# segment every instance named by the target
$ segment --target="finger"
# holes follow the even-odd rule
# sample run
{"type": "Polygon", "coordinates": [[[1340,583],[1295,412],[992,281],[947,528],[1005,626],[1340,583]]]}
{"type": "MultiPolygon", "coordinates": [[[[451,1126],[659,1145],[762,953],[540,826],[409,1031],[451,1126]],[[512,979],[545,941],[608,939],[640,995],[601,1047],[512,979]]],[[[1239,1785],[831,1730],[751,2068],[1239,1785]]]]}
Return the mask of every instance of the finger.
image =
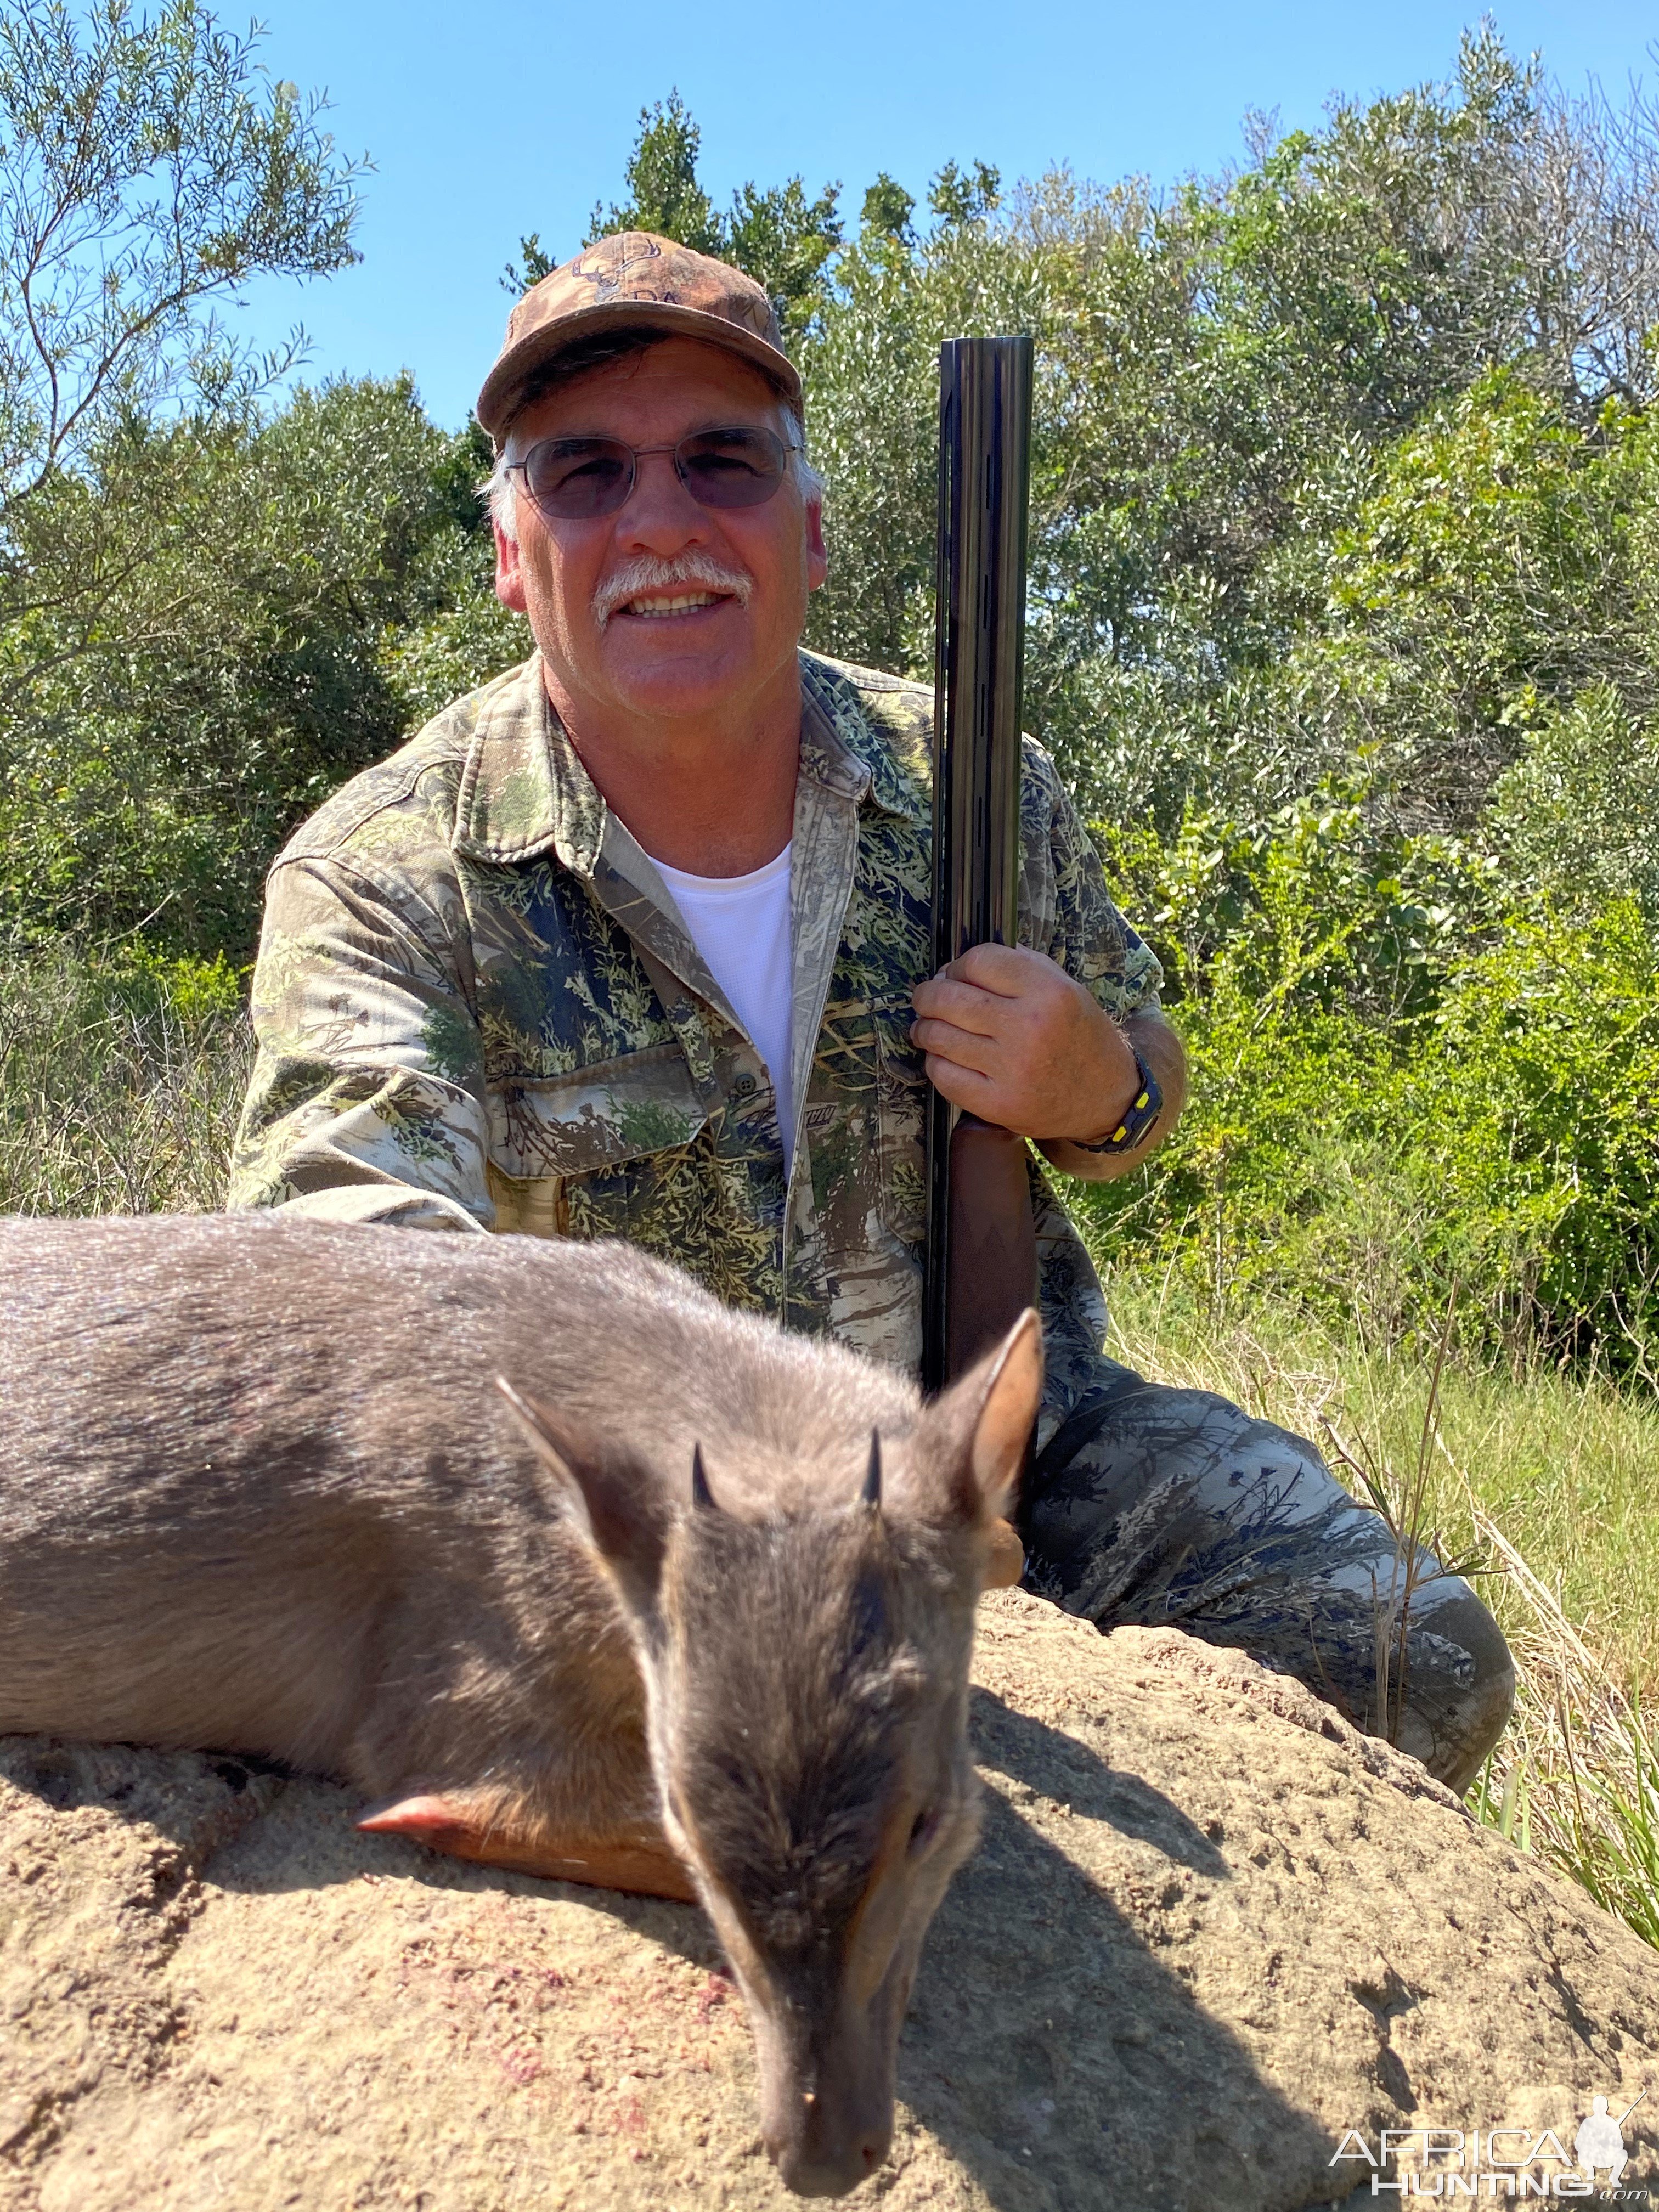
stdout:
{"type": "Polygon", "coordinates": [[[927,1074],[936,1088],[945,1098],[989,1121],[998,1118],[991,1109],[1000,1097],[999,1086],[981,1073],[932,1054],[926,1060],[927,1074]]]}
{"type": "Polygon", "coordinates": [[[959,1028],[983,1035],[990,1035],[1006,1002],[1003,998],[961,981],[942,976],[916,985],[911,998],[918,1015],[951,1023],[959,1028]]]}
{"type": "Polygon", "coordinates": [[[927,1054],[949,1060],[954,1066],[968,1068],[988,1075],[994,1064],[994,1049],[989,1040],[943,1022],[921,1019],[911,1026],[911,1040],[927,1054]]]}
{"type": "Polygon", "coordinates": [[[998,996],[1018,995],[1030,988],[1040,969],[1055,964],[1030,948],[985,943],[969,948],[940,972],[945,975],[975,985],[998,996]]]}

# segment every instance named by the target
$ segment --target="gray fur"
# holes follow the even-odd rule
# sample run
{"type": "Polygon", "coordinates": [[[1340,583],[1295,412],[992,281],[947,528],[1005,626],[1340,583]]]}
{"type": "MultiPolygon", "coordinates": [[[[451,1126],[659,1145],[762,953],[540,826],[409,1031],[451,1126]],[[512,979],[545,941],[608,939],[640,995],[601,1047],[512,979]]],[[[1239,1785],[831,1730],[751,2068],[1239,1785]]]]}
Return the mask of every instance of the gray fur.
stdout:
{"type": "Polygon", "coordinates": [[[0,1729],[254,1753],[345,1778],[369,1795],[459,1793],[516,1832],[670,1837],[731,1951],[757,2027],[768,2143],[793,2187],[831,2194],[863,2177],[890,2132],[893,2048],[925,1926],[975,1831],[964,1710],[974,1605],[1006,1475],[979,1473],[990,1366],[927,1412],[908,1382],[848,1352],[726,1311],[684,1276],[623,1245],[435,1236],[241,1216],[0,1223],[0,1729]],[[538,1437],[493,1385],[498,1373],[521,1397],[538,1437]],[[694,1462],[719,1510],[692,1510],[694,1462]],[[866,1505],[879,1431],[878,1511],[866,1505]]]}

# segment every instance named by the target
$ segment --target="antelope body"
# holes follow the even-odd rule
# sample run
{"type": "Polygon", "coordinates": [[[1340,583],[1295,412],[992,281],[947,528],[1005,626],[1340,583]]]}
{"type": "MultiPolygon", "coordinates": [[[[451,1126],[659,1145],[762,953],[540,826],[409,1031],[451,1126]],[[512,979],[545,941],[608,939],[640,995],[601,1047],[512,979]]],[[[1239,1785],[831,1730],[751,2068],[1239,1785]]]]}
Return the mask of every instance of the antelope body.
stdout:
{"type": "Polygon", "coordinates": [[[977,1827],[964,1719],[973,1618],[1037,1404],[1042,1365],[1036,1316],[931,1407],[896,1374],[723,1308],[680,1273],[622,1245],[456,1237],[243,1215],[0,1223],[0,1729],[249,1753],[343,1778],[380,1803],[363,1821],[477,1860],[702,1901],[725,1945],[757,2033],[765,2141],[787,2183],[804,2194],[840,2194],[878,2165],[890,2138],[895,2047],[925,1929],[977,1827]]]}

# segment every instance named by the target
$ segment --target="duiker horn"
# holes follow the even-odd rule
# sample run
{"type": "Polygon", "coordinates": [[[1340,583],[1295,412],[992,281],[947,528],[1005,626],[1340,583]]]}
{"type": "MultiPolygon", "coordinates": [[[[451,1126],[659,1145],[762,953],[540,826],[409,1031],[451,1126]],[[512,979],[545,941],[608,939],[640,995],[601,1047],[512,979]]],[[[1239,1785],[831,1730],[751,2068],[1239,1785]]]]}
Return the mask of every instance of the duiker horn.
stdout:
{"type": "Polygon", "coordinates": [[[860,1500],[868,1509],[876,1510],[880,1507],[882,1491],[882,1468],[879,1428],[872,1428],[868,1462],[860,1500]]]}
{"type": "Polygon", "coordinates": [[[700,1441],[693,1444],[691,1494],[694,1505],[700,1510],[715,1510],[719,1509],[708,1481],[700,1441]]]}

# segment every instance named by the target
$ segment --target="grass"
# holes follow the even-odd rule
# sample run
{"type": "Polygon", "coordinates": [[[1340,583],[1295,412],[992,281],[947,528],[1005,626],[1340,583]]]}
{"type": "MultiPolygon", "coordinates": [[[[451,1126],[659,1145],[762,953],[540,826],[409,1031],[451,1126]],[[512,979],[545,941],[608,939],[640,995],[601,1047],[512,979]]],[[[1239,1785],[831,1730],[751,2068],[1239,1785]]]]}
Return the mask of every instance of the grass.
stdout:
{"type": "Polygon", "coordinates": [[[0,1213],[59,1214],[210,1210],[222,1204],[231,1137],[252,1052],[236,976],[222,964],[161,959],[126,947],[88,957],[51,945],[0,948],[0,1213]]]}
{"type": "Polygon", "coordinates": [[[1468,1800],[1476,1816],[1571,1876],[1650,1943],[1659,1945],[1659,1403],[1650,1390],[1540,1366],[1511,1372],[1437,1364],[1436,1356],[1336,1334],[1273,1304],[1237,1307],[1221,1316],[1171,1296],[1168,1283],[1119,1272],[1111,1280],[1115,1355],[1158,1379],[1217,1391],[1315,1441],[1358,1492],[1369,1472],[1399,1522],[1415,1524],[1440,1555],[1468,1571],[1508,1637],[1520,1677],[1515,1717],[1468,1800]]]}
{"type": "Polygon", "coordinates": [[[1478,1818],[1571,1874],[1607,1909],[1659,1948],[1659,1741],[1641,1701],[1610,1670],[1502,1532],[1476,1508],[1477,1524],[1504,1565],[1514,1599],[1508,1628],[1522,1681],[1516,1716],[1469,1798],[1478,1818]]]}

